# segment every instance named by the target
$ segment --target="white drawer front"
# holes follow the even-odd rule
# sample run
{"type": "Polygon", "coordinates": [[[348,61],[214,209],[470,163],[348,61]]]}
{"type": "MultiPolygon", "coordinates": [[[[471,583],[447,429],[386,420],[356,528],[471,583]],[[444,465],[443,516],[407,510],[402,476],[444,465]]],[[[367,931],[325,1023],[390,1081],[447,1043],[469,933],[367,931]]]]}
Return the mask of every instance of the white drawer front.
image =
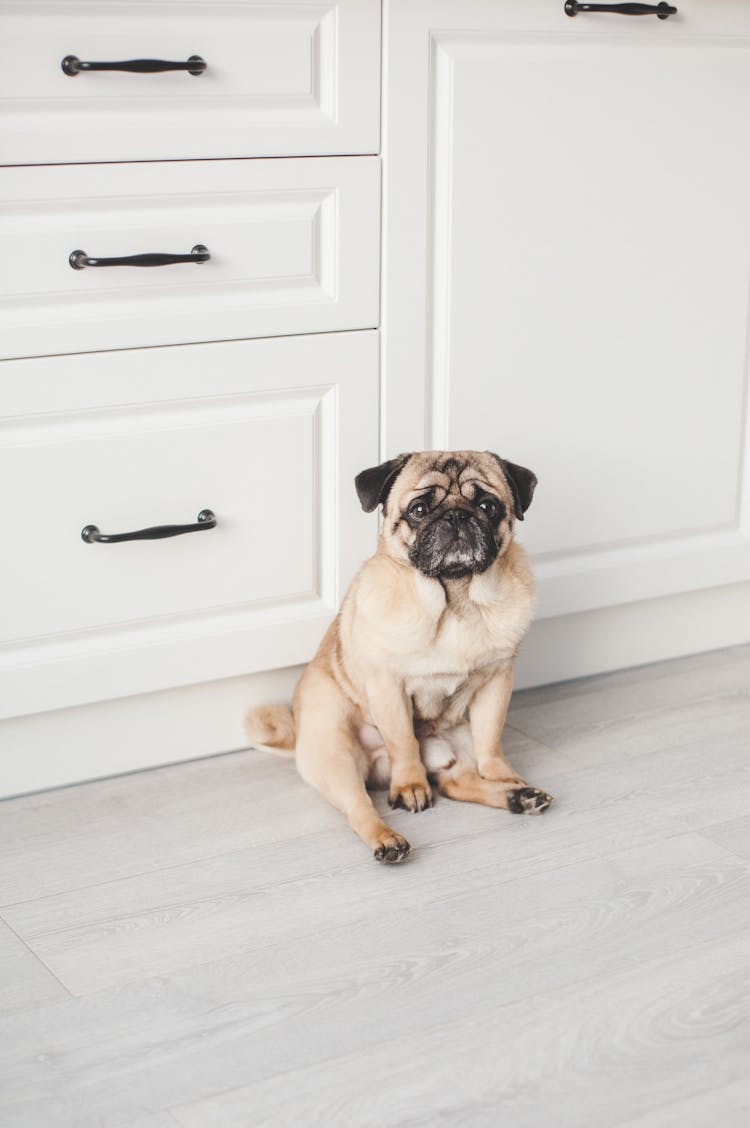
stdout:
{"type": "Polygon", "coordinates": [[[379,157],[257,161],[219,161],[1,169],[0,241],[6,266],[0,281],[0,355],[6,358],[114,348],[374,327],[378,318],[379,221],[379,157]],[[196,244],[209,248],[209,262],[146,267],[129,265],[71,268],[70,253],[79,250],[94,258],[124,257],[149,253],[188,254],[196,244]]]}
{"type": "Polygon", "coordinates": [[[6,362],[0,372],[10,412],[0,419],[0,477],[6,484],[3,522],[12,531],[1,564],[4,612],[0,626],[0,678],[3,713],[13,715],[292,664],[310,658],[338,601],[342,585],[374,546],[375,524],[359,510],[353,484],[355,473],[377,459],[377,333],[365,332],[6,362]],[[106,535],[161,525],[190,524],[207,507],[216,513],[217,527],[163,539],[87,544],[80,535],[86,525],[96,525],[106,535]]]}
{"type": "Polygon", "coordinates": [[[378,152],[379,140],[380,3],[376,0],[274,0],[273,4],[239,0],[149,0],[78,0],[60,5],[51,0],[1,1],[3,56],[0,160],[4,163],[59,163],[211,157],[266,156],[378,152]],[[86,72],[68,77],[60,64],[69,55],[83,61],[116,61],[148,58],[184,62],[194,55],[204,59],[207,68],[197,77],[185,71],[158,73],[86,72]]]}

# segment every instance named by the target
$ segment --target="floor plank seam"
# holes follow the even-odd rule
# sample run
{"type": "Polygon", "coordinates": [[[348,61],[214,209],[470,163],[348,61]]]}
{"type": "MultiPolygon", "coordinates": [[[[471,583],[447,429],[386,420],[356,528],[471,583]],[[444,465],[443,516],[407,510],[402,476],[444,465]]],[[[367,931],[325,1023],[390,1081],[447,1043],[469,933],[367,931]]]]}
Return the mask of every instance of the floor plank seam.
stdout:
{"type": "Polygon", "coordinates": [[[705,832],[709,830],[714,826],[719,827],[725,823],[715,823],[694,832],[706,841],[711,843],[714,846],[718,846],[735,859],[750,866],[750,857],[740,854],[735,850],[721,842],[716,841],[711,835],[705,832]]]}
{"type": "Polygon", "coordinates": [[[35,960],[47,971],[63,990],[70,999],[78,997],[65,985],[48,965],[0,912],[0,920],[24,947],[31,957],[35,960]]]}

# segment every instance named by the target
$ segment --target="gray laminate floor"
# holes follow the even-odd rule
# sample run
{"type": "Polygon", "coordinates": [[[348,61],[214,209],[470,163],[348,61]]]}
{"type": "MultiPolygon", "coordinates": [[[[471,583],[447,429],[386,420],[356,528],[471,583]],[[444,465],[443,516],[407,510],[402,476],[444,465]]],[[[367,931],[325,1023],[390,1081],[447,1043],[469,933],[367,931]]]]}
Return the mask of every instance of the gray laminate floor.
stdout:
{"type": "Polygon", "coordinates": [[[291,762],[258,753],[240,753],[6,802],[0,807],[1,1121],[4,1128],[236,1128],[240,1126],[511,1126],[515,1128],[745,1128],[750,1120],[750,646],[516,695],[508,735],[509,756],[530,781],[555,793],[557,804],[539,819],[441,801],[433,811],[392,816],[415,850],[404,867],[380,868],[332,811],[297,778],[291,762]]]}

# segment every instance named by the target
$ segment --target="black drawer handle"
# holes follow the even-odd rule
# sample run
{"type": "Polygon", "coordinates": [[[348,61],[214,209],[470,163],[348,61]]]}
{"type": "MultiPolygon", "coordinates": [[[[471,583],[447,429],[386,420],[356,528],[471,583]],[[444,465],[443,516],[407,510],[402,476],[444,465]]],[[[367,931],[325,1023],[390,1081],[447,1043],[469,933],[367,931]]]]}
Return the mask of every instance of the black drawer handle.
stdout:
{"type": "Polygon", "coordinates": [[[656,5],[651,5],[643,3],[621,3],[607,4],[580,2],[576,0],[565,0],[564,9],[567,15],[572,17],[581,12],[597,12],[630,15],[656,15],[658,19],[665,20],[670,16],[677,14],[677,8],[665,2],[661,2],[656,5]]]}
{"type": "Polygon", "coordinates": [[[154,59],[138,59],[122,61],[83,61],[72,55],[68,55],[63,58],[61,65],[63,72],[70,77],[76,77],[79,73],[97,71],[115,71],[144,74],[171,71],[185,71],[194,76],[202,76],[208,65],[200,55],[190,56],[185,62],[154,59]]]}
{"type": "Polygon", "coordinates": [[[85,543],[117,543],[125,541],[140,540],[162,539],[198,531],[208,530],[217,526],[217,520],[212,510],[205,509],[200,511],[197,517],[197,523],[184,525],[164,525],[118,534],[102,534],[96,525],[86,525],[81,532],[81,536],[85,543]]]}
{"type": "Polygon", "coordinates": [[[72,269],[80,270],[89,267],[129,266],[142,267],[154,267],[182,263],[202,263],[210,260],[210,253],[204,245],[198,244],[186,255],[155,253],[150,253],[119,257],[101,258],[89,257],[84,250],[73,250],[69,256],[69,262],[72,269]]]}

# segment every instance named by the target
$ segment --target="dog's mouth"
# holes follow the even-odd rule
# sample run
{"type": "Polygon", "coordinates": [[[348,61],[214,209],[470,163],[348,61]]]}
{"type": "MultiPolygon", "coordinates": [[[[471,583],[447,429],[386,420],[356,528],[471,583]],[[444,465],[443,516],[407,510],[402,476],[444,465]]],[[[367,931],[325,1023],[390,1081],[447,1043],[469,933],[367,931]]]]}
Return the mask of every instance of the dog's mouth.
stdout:
{"type": "Polygon", "coordinates": [[[410,562],[425,575],[435,578],[460,578],[483,572],[493,563],[500,551],[491,528],[471,515],[461,513],[460,519],[445,515],[435,520],[421,531],[409,552],[410,562]]]}

